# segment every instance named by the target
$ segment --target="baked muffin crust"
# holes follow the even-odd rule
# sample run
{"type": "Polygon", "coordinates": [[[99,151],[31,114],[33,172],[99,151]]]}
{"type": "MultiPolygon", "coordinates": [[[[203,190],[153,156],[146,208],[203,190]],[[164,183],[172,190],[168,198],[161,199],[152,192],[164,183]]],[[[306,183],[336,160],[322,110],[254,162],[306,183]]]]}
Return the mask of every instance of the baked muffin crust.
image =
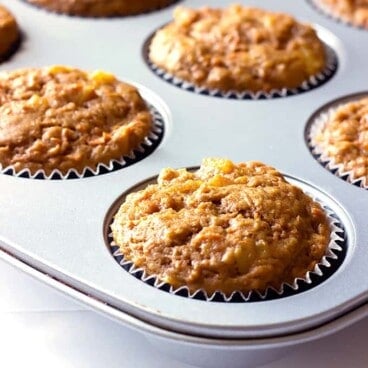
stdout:
{"type": "Polygon", "coordinates": [[[368,97],[356,101],[347,103],[338,107],[316,133],[312,143],[321,149],[324,156],[326,156],[335,164],[341,165],[345,171],[350,173],[353,179],[364,179],[367,186],[368,184],[368,97]]]}
{"type": "Polygon", "coordinates": [[[335,16],[355,25],[363,27],[368,28],[368,0],[315,0],[317,4],[321,5],[322,7],[335,16]]]}
{"type": "Polygon", "coordinates": [[[20,36],[19,29],[16,21],[14,17],[4,6],[0,5],[0,59],[6,57],[7,55],[19,40],[20,36]]]}
{"type": "Polygon", "coordinates": [[[298,87],[307,79],[323,70],[326,60],[324,47],[312,27],[299,23],[289,15],[236,5],[222,9],[208,8],[192,9],[181,7],[175,8],[173,21],[156,32],[149,47],[149,59],[157,66],[177,77],[201,87],[226,91],[269,91],[273,89],[292,88],[298,87]]]}
{"type": "Polygon", "coordinates": [[[137,14],[155,10],[169,5],[175,1],[173,0],[141,0],[137,1],[127,0],[26,0],[30,3],[47,9],[51,11],[73,15],[99,17],[120,16],[137,14]]]}
{"type": "Polygon", "coordinates": [[[168,283],[175,287],[186,286],[193,292],[203,288],[210,294],[218,290],[228,295],[235,291],[247,292],[254,290],[263,291],[271,286],[278,288],[285,282],[291,282],[297,277],[302,277],[318,263],[325,253],[330,237],[329,224],[321,207],[298,188],[285,181],[281,174],[273,168],[258,162],[249,162],[236,164],[224,159],[205,159],[197,172],[189,172],[184,169],[175,170],[170,168],[161,171],[157,184],[150,185],[143,190],[128,195],[115,216],[112,226],[113,238],[127,260],[132,261],[135,266],[144,269],[148,275],[154,275],[160,280],[168,283]]]}
{"type": "Polygon", "coordinates": [[[66,174],[69,169],[75,169],[80,173],[87,167],[94,169],[100,163],[108,164],[112,160],[128,154],[141,143],[151,130],[152,120],[151,115],[144,101],[135,87],[117,80],[113,75],[100,71],[89,73],[76,69],[62,66],[55,66],[36,69],[25,69],[0,73],[0,162],[3,167],[13,166],[17,172],[28,167],[32,174],[41,169],[48,175],[57,169],[66,174]]]}

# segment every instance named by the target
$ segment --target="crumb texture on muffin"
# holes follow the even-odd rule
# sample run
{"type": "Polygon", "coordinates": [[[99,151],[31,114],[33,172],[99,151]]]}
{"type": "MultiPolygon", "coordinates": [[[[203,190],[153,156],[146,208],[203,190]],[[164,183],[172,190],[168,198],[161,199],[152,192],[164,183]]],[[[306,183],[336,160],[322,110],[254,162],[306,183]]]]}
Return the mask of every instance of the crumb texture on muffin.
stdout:
{"type": "Polygon", "coordinates": [[[113,75],[100,71],[89,73],[73,68],[61,66],[26,69],[0,73],[0,162],[3,168],[11,166],[17,171],[27,168],[33,173],[42,169],[47,175],[57,169],[64,174],[72,168],[80,172],[87,167],[94,169],[100,163],[107,164],[114,159],[119,159],[128,154],[141,143],[151,130],[152,120],[149,110],[136,88],[118,80],[113,75]]]}
{"type": "Polygon", "coordinates": [[[169,5],[175,1],[173,0],[141,0],[137,1],[127,0],[26,0],[30,3],[47,9],[51,11],[73,15],[97,17],[105,17],[116,16],[133,15],[155,10],[169,5]]]}
{"type": "Polygon", "coordinates": [[[157,184],[150,185],[143,190],[128,195],[115,216],[112,227],[114,241],[120,248],[126,260],[131,260],[136,267],[144,269],[148,275],[153,275],[175,287],[187,286],[191,292],[202,289],[211,294],[219,290],[228,295],[235,291],[248,292],[254,290],[263,291],[272,286],[278,288],[285,282],[291,282],[298,277],[302,277],[318,263],[324,255],[330,239],[330,227],[323,209],[300,189],[290,184],[273,168],[258,162],[250,162],[235,164],[229,159],[204,159],[199,171],[192,172],[182,169],[162,169],[157,184]]]}
{"type": "Polygon", "coordinates": [[[363,179],[368,186],[368,97],[356,101],[350,102],[340,106],[334,111],[329,116],[325,123],[324,122],[312,138],[312,144],[316,146],[322,151],[323,155],[330,159],[333,163],[341,166],[345,172],[349,172],[353,179],[363,179]]]}
{"type": "Polygon", "coordinates": [[[239,5],[232,5],[223,9],[204,7],[197,10],[178,6],[174,12],[174,20],[156,32],[149,46],[149,58],[153,64],[163,69],[176,77],[199,86],[224,91],[269,91],[274,89],[293,88],[299,87],[302,83],[323,70],[326,62],[326,58],[324,46],[311,26],[302,24],[287,14],[271,12],[255,8],[244,7],[239,5]]]}
{"type": "Polygon", "coordinates": [[[4,6],[0,5],[0,59],[6,57],[7,55],[17,42],[18,42],[20,35],[19,29],[16,21],[14,17],[4,6]]]}
{"type": "Polygon", "coordinates": [[[368,0],[314,0],[317,4],[321,6],[333,15],[357,26],[368,28],[368,0]]]}

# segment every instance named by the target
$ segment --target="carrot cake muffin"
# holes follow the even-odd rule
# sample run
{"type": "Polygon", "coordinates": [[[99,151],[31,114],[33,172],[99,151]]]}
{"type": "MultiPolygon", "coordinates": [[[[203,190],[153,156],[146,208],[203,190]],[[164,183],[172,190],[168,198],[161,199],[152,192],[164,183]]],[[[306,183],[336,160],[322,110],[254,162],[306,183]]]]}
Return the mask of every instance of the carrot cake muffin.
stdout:
{"type": "Polygon", "coordinates": [[[99,17],[120,16],[137,14],[155,10],[169,5],[175,1],[173,0],[141,0],[137,1],[127,0],[27,0],[28,2],[55,12],[64,13],[72,15],[87,16],[99,17]]]}
{"type": "Polygon", "coordinates": [[[352,179],[365,179],[365,182],[368,186],[368,97],[356,101],[347,103],[337,108],[334,112],[330,114],[327,120],[317,131],[312,139],[312,144],[316,146],[323,155],[330,159],[333,164],[336,164],[343,168],[343,171],[350,173],[352,179]]]}
{"type": "Polygon", "coordinates": [[[149,58],[152,63],[178,78],[202,87],[224,91],[269,91],[273,89],[292,88],[299,87],[306,79],[324,70],[326,59],[324,47],[311,26],[299,23],[289,15],[236,5],[232,5],[223,9],[216,9],[207,7],[196,9],[177,7],[174,12],[174,21],[157,31],[152,40],[149,49],[149,58]]]}
{"type": "Polygon", "coordinates": [[[285,282],[291,282],[298,277],[304,277],[324,256],[330,237],[329,223],[321,207],[298,188],[290,184],[273,168],[258,162],[250,162],[235,164],[227,159],[204,159],[199,171],[190,172],[185,169],[162,169],[157,184],[150,185],[143,190],[128,195],[115,216],[112,226],[113,240],[120,248],[126,260],[130,260],[136,267],[144,269],[148,275],[153,275],[176,288],[186,286],[193,292],[203,288],[209,295],[218,290],[229,296],[233,291],[249,292],[253,290],[264,291],[270,286],[278,288],[285,282]]]}
{"type": "Polygon", "coordinates": [[[7,57],[8,55],[16,45],[19,41],[20,35],[19,29],[16,21],[14,17],[4,6],[0,5],[0,60],[7,57]]]}
{"type": "Polygon", "coordinates": [[[368,28],[368,0],[315,0],[315,3],[320,6],[333,15],[357,26],[368,28]]]}
{"type": "Polygon", "coordinates": [[[119,159],[128,154],[141,143],[151,130],[152,120],[151,115],[144,101],[135,87],[117,80],[113,75],[100,71],[89,73],[76,69],[63,66],[53,66],[36,69],[25,69],[0,73],[0,163],[3,168],[11,166],[17,171],[27,168],[33,173],[40,169],[48,175],[56,168],[64,174],[70,169],[75,169],[80,173],[87,167],[94,169],[100,163],[108,164],[112,159],[119,159]]]}

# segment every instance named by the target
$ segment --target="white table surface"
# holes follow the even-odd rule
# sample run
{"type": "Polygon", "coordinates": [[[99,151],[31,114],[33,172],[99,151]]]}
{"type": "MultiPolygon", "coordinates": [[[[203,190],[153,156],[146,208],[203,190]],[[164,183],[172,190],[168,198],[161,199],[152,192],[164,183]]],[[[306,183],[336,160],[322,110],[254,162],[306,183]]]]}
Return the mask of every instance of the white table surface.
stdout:
{"type": "MultiPolygon", "coordinates": [[[[155,351],[142,335],[91,311],[65,296],[0,260],[0,367],[9,368],[17,367],[88,368],[100,367],[117,368],[127,367],[132,368],[191,368],[191,366],[174,361],[155,351]]],[[[270,364],[263,366],[263,368],[284,368],[289,367],[312,368],[360,368],[368,367],[368,318],[335,335],[300,346],[290,355],[270,364]]]]}

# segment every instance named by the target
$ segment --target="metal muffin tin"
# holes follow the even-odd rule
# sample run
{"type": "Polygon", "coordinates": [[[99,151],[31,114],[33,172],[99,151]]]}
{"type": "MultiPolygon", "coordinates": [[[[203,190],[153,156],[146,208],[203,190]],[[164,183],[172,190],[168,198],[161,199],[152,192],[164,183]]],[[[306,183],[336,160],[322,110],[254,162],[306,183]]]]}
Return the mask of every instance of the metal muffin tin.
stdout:
{"type": "MultiPolygon", "coordinates": [[[[336,177],[318,163],[308,149],[304,134],[309,117],[321,106],[337,98],[366,90],[364,75],[368,59],[368,32],[341,24],[319,13],[306,1],[285,0],[281,1],[264,0],[261,5],[265,9],[291,13],[301,21],[314,24],[321,37],[338,55],[339,67],[333,78],[324,85],[299,95],[267,100],[237,100],[200,95],[180,89],[158,78],[147,66],[142,57],[142,48],[147,37],[161,25],[170,20],[173,6],[153,13],[126,18],[92,19],[65,16],[47,12],[20,1],[1,1],[16,15],[25,36],[20,50],[7,62],[0,65],[0,70],[56,64],[72,65],[87,70],[102,69],[116,74],[120,79],[134,81],[139,87],[144,97],[160,111],[165,121],[165,134],[159,147],[145,159],[122,169],[102,175],[70,180],[39,180],[0,175],[0,242],[2,258],[94,308],[127,325],[140,330],[159,348],[180,359],[203,366],[222,367],[231,362],[234,367],[259,364],[286,352],[295,344],[322,337],[367,316],[368,286],[366,278],[368,231],[366,224],[367,192],[336,177]],[[235,161],[258,160],[274,166],[289,176],[298,185],[314,194],[334,210],[343,223],[347,235],[345,260],[336,272],[324,282],[309,290],[288,297],[257,302],[231,303],[206,302],[169,294],[144,283],[125,272],[115,261],[105,243],[106,223],[110,207],[125,191],[159,172],[162,167],[188,167],[200,164],[202,157],[227,157],[235,161]]],[[[205,5],[205,1],[187,0],[181,4],[193,8],[205,5]]],[[[233,1],[213,0],[211,6],[225,6],[233,1]]],[[[241,1],[245,5],[260,6],[259,1],[241,1]]]]}

